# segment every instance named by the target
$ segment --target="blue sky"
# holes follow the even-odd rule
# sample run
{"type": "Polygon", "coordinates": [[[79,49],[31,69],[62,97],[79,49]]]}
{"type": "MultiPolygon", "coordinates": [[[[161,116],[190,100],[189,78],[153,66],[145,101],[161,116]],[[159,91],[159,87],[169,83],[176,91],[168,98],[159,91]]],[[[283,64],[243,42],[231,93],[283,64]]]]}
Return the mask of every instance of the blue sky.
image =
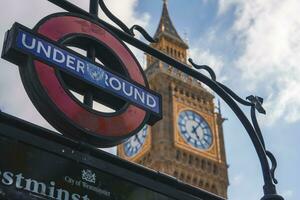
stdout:
{"type": "MultiPolygon", "coordinates": [[[[270,0],[266,1],[256,0],[247,1],[239,0],[168,0],[169,11],[173,22],[177,30],[183,38],[187,38],[190,46],[189,54],[197,63],[210,65],[216,71],[218,79],[238,93],[242,98],[251,94],[258,95],[265,99],[266,116],[259,116],[259,119],[267,148],[274,153],[278,162],[278,168],[275,174],[280,183],[277,185],[278,193],[283,195],[286,200],[296,200],[300,193],[298,181],[300,177],[299,169],[300,159],[299,135],[300,125],[300,66],[300,19],[298,15],[300,4],[299,0],[270,0]]],[[[226,105],[222,102],[222,112],[224,117],[228,119],[224,124],[227,155],[230,176],[229,199],[236,200],[253,200],[262,198],[262,176],[258,159],[249,138],[238,120],[226,105]]],[[[0,88],[0,109],[6,112],[46,127],[51,128],[42,118],[32,105],[26,94],[20,81],[17,67],[1,59],[0,88]]],[[[33,27],[35,23],[45,15],[61,10],[44,0],[13,0],[0,2],[0,43],[2,44],[5,31],[10,28],[15,20],[29,27],[33,27]]],[[[155,31],[160,18],[162,4],[162,0],[106,0],[109,8],[128,25],[140,24],[152,35],[155,31]]],[[[71,0],[86,9],[88,4],[88,0],[71,0]]],[[[140,51],[133,49],[139,59],[143,64],[143,57],[140,51]]]]}

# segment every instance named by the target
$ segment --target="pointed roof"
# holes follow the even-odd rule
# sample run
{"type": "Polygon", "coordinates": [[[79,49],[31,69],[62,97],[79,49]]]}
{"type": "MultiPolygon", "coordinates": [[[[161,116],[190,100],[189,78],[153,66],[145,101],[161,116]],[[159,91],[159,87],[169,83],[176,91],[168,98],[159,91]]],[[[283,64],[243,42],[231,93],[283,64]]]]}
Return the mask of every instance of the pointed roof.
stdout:
{"type": "Polygon", "coordinates": [[[170,18],[167,6],[167,1],[165,0],[163,0],[163,5],[162,14],[160,20],[159,25],[154,36],[154,38],[158,38],[162,35],[164,35],[174,40],[175,40],[187,48],[188,48],[188,46],[181,38],[177,32],[170,18]]]}

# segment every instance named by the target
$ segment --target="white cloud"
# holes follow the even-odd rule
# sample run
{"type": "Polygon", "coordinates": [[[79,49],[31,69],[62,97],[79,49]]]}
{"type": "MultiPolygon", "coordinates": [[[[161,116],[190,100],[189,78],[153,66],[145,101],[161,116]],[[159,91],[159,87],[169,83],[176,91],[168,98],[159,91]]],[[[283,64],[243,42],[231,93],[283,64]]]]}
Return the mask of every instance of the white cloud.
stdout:
{"type": "Polygon", "coordinates": [[[242,183],[243,185],[243,181],[245,180],[245,178],[243,174],[236,174],[238,175],[234,175],[232,179],[231,177],[231,183],[233,187],[239,187],[242,183]]]}
{"type": "Polygon", "coordinates": [[[244,80],[247,80],[247,89],[252,91],[263,90],[267,95],[266,102],[268,113],[268,121],[274,122],[283,117],[288,122],[295,122],[300,120],[300,61],[300,20],[299,15],[300,1],[296,0],[287,0],[283,1],[279,0],[263,1],[259,0],[245,1],[239,1],[231,1],[227,3],[220,1],[220,10],[226,10],[231,6],[236,4],[236,19],[231,32],[238,37],[243,48],[241,55],[235,63],[241,72],[244,80]]]}
{"type": "MultiPolygon", "coordinates": [[[[147,27],[148,24],[150,19],[150,15],[147,13],[138,13],[135,11],[138,4],[138,0],[121,0],[123,1],[115,0],[106,0],[105,2],[113,14],[123,21],[126,25],[130,27],[135,24],[139,24],[143,27],[147,27]]],[[[102,18],[104,16],[103,12],[100,12],[102,18]]]]}
{"type": "MultiPolygon", "coordinates": [[[[226,80],[226,77],[222,76],[221,77],[221,72],[224,66],[224,63],[222,57],[214,54],[208,49],[203,49],[194,47],[196,48],[190,48],[190,56],[196,64],[203,65],[207,65],[213,69],[216,74],[218,81],[222,81],[226,80]]],[[[203,73],[209,76],[206,72],[201,70],[200,72],[205,72],[203,73]]]]}
{"type": "MultiPolygon", "coordinates": [[[[136,12],[136,8],[138,4],[138,0],[121,0],[123,1],[115,0],[106,0],[105,2],[110,11],[117,17],[129,28],[132,26],[136,24],[142,26],[146,31],[150,21],[150,17],[151,18],[149,13],[140,13],[136,12]]],[[[144,61],[145,61],[144,54],[143,52],[139,50],[134,47],[129,45],[130,50],[132,51],[137,58],[141,65],[141,66],[145,68],[144,61]]],[[[113,23],[110,19],[106,17],[104,13],[100,11],[100,17],[106,21],[119,28],[117,25],[113,23]]],[[[135,31],[136,37],[136,38],[141,39],[143,39],[139,33],[135,31]]]]}
{"type": "Polygon", "coordinates": [[[281,192],[282,196],[287,200],[288,200],[294,196],[294,192],[291,190],[285,190],[281,192]]]}
{"type": "Polygon", "coordinates": [[[218,14],[221,15],[228,11],[229,8],[232,8],[230,7],[238,3],[240,1],[238,0],[219,0],[219,5],[218,14]]]}

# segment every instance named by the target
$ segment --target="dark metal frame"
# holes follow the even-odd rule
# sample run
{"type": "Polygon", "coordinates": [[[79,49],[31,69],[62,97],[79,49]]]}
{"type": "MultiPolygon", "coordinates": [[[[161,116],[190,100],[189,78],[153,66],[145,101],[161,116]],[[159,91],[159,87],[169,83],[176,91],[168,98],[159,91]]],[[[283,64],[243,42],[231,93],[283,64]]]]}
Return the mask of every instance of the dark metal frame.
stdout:
{"type": "Polygon", "coordinates": [[[62,157],[71,161],[76,161],[76,163],[91,167],[107,174],[113,175],[117,180],[121,179],[136,185],[161,194],[173,199],[184,200],[226,200],[221,197],[201,189],[196,188],[188,184],[182,182],[166,174],[155,171],[134,163],[127,161],[98,149],[90,144],[80,142],[51,131],[1,112],[0,110],[0,140],[4,138],[15,143],[28,145],[43,151],[62,157]]]}
{"type": "MultiPolygon", "coordinates": [[[[65,0],[47,0],[54,4],[70,12],[86,16],[96,21],[107,28],[122,40],[151,55],[177,69],[187,74],[200,81],[209,87],[224,100],[236,115],[245,128],[254,146],[260,161],[263,175],[264,183],[263,189],[265,193],[261,200],[283,200],[283,197],[277,194],[275,184],[277,184],[274,174],[277,164],[276,160],[272,153],[266,149],[263,137],[256,118],[256,111],[265,115],[265,111],[262,106],[263,98],[251,95],[244,100],[237,95],[230,89],[216,80],[216,75],[210,67],[205,65],[196,65],[190,58],[189,61],[196,69],[202,69],[207,71],[211,75],[208,77],[195,70],[190,68],[187,64],[182,63],[155,49],[143,42],[135,38],[134,37],[134,30],[138,31],[150,42],[156,42],[142,27],[135,25],[133,27],[129,28],[120,20],[111,13],[102,0],[90,0],[90,8],[88,12],[65,0]],[[98,18],[98,4],[102,10],[115,24],[119,26],[122,30],[115,27],[98,18]],[[238,103],[251,108],[251,122],[247,117],[239,106],[238,103]],[[270,169],[269,160],[272,164],[270,169]]],[[[84,102],[89,106],[92,98],[90,94],[86,94],[84,102]]],[[[92,46],[89,52],[89,57],[93,59],[94,51],[92,46]]]]}

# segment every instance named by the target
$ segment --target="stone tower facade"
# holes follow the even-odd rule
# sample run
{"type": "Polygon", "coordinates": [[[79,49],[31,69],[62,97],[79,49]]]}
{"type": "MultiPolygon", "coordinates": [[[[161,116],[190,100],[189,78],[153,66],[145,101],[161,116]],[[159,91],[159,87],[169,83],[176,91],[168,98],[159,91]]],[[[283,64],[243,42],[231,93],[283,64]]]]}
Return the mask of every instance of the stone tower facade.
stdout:
{"type": "MultiPolygon", "coordinates": [[[[180,180],[196,187],[204,189],[223,197],[227,198],[228,177],[222,124],[224,120],[219,112],[215,112],[214,96],[209,92],[196,80],[151,56],[147,55],[147,68],[145,72],[151,88],[161,94],[163,98],[163,119],[152,127],[146,127],[126,142],[118,147],[118,155],[123,158],[175,177],[180,180]]],[[[162,15],[155,36],[158,42],[149,45],[185,63],[187,62],[187,52],[188,46],[181,38],[173,25],[169,15],[166,1],[164,1],[162,15]]]]}

